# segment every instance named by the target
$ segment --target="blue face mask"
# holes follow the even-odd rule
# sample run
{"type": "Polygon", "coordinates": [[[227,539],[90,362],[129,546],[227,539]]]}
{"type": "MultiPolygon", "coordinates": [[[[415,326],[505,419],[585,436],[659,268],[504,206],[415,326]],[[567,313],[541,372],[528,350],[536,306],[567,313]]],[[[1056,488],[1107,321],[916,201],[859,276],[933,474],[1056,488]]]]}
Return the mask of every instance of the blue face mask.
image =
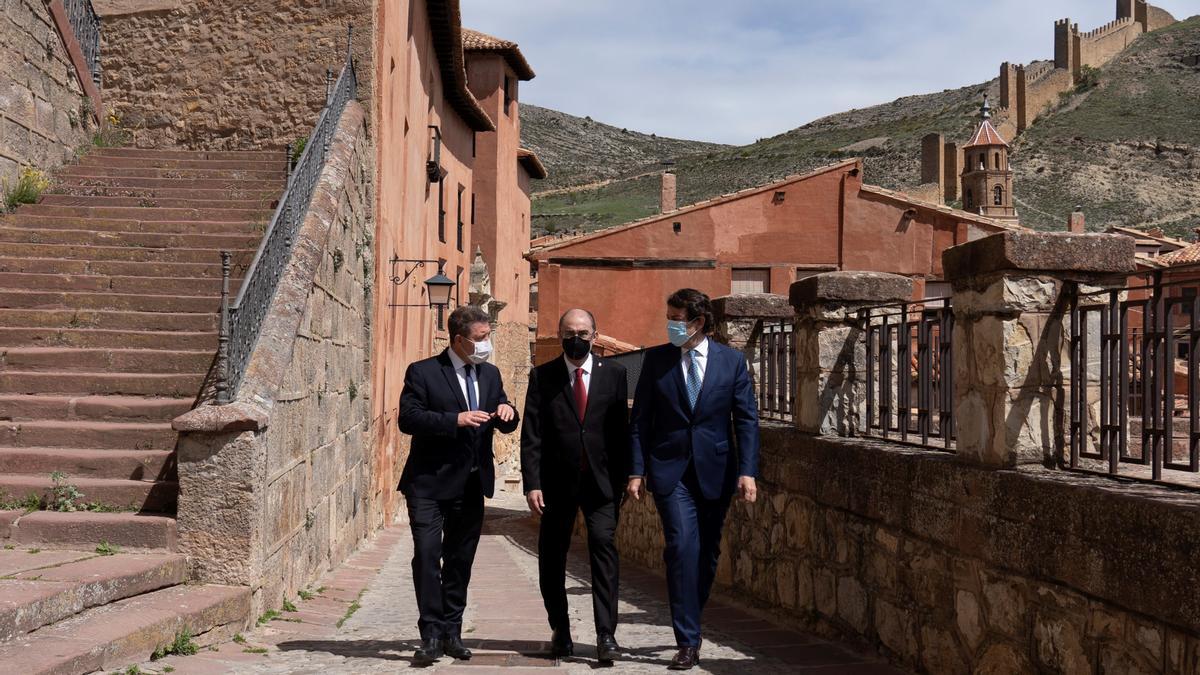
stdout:
{"type": "Polygon", "coordinates": [[[682,347],[692,336],[688,331],[688,323],[684,321],[667,320],[667,331],[669,342],[676,347],[682,347]]]}

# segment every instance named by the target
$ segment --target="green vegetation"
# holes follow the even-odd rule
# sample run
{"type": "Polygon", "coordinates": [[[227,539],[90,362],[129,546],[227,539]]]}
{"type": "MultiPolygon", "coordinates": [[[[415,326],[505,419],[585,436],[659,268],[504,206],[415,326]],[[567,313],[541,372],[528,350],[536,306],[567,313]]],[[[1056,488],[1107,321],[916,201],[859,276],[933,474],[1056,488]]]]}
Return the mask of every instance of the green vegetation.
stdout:
{"type": "Polygon", "coordinates": [[[33,167],[24,167],[20,171],[14,184],[10,185],[6,179],[0,184],[3,194],[5,208],[10,211],[23,204],[34,204],[40,199],[41,194],[51,187],[50,177],[44,172],[33,167]]]}
{"type": "Polygon", "coordinates": [[[302,600],[307,601],[312,599],[316,596],[314,593],[306,589],[302,589],[297,592],[299,596],[302,600]]]}
{"type": "Polygon", "coordinates": [[[268,649],[261,647],[247,647],[243,649],[243,653],[264,654],[268,653],[268,649]]]}
{"type": "Polygon", "coordinates": [[[266,624],[275,619],[280,617],[281,613],[277,610],[273,609],[269,609],[260,616],[257,620],[257,625],[261,626],[266,624]]]}
{"type": "Polygon", "coordinates": [[[74,485],[67,481],[67,477],[62,471],[56,471],[51,474],[51,479],[53,484],[50,502],[47,506],[48,510],[56,511],[69,512],[84,510],[79,504],[85,495],[74,485]]]}
{"type": "Polygon", "coordinates": [[[106,541],[104,541],[99,544],[95,550],[95,552],[103,556],[109,556],[114,555],[120,552],[120,547],[112,544],[106,541]]]}
{"type": "Polygon", "coordinates": [[[233,642],[237,644],[246,644],[246,639],[241,633],[237,633],[232,639],[233,642]]]}
{"type": "Polygon", "coordinates": [[[11,496],[5,491],[0,488],[0,510],[24,510],[26,513],[41,509],[42,504],[42,500],[40,496],[34,493],[27,494],[24,498],[18,499],[11,496]]]}
{"type": "Polygon", "coordinates": [[[152,660],[158,660],[170,655],[175,655],[188,656],[196,654],[198,650],[198,645],[193,641],[190,629],[185,627],[175,635],[173,642],[165,645],[161,645],[156,649],[152,655],[152,660]]]}
{"type": "Polygon", "coordinates": [[[282,605],[282,610],[286,612],[296,612],[298,611],[295,605],[286,597],[284,597],[282,605]]]}
{"type": "Polygon", "coordinates": [[[349,606],[344,616],[337,622],[336,627],[341,628],[346,621],[361,607],[360,601],[364,591],[360,591],[357,597],[349,606]]]}
{"type": "Polygon", "coordinates": [[[291,161],[293,165],[297,163],[303,154],[308,142],[308,137],[300,137],[292,142],[292,148],[291,161]]]}

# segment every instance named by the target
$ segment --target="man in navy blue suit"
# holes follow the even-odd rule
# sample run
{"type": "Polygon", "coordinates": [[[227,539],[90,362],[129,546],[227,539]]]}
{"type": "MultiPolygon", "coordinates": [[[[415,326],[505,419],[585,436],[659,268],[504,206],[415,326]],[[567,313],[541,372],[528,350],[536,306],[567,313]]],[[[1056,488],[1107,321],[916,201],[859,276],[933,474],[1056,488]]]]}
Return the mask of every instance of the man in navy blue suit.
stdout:
{"type": "Polygon", "coordinates": [[[721,533],[728,508],[734,492],[749,503],[755,501],[759,445],[758,414],[744,355],[710,339],[713,318],[709,296],[695,289],[680,289],[667,299],[667,330],[670,343],[647,350],[635,394],[631,423],[632,469],[626,492],[639,500],[644,486],[653,494],[664,532],[669,602],[678,650],[669,667],[673,670],[688,670],[698,665],[701,640],[700,619],[717,571],[721,533]]]}
{"type": "Polygon", "coordinates": [[[414,545],[413,572],[422,642],[413,659],[420,665],[430,665],[445,654],[464,661],[472,656],[461,640],[463,617],[472,567],[484,519],[484,497],[491,498],[494,491],[493,432],[512,433],[519,424],[518,414],[506,397],[499,369],[487,362],[492,352],[489,317],[482,309],[470,305],[457,308],[448,316],[449,348],[436,356],[409,365],[400,399],[399,429],[412,436],[411,449],[398,486],[406,498],[414,545]]]}

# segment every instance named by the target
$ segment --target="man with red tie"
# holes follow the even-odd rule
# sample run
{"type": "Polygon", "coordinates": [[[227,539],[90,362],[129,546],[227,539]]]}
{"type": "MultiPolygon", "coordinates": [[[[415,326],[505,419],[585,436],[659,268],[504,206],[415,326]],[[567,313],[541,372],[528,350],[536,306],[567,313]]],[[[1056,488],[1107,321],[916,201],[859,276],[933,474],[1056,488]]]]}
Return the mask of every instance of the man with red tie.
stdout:
{"type": "Polygon", "coordinates": [[[558,330],[565,355],[532,370],[525,404],[521,454],[524,485],[530,510],[541,516],[538,546],[540,586],[552,631],[552,654],[557,657],[573,656],[565,581],[567,555],[577,514],[582,510],[587,530],[598,661],[611,665],[619,648],[615,638],[618,590],[618,557],[614,542],[620,502],[630,462],[626,369],[621,365],[592,356],[591,348],[597,334],[594,317],[584,309],[571,309],[561,317],[558,330]]]}

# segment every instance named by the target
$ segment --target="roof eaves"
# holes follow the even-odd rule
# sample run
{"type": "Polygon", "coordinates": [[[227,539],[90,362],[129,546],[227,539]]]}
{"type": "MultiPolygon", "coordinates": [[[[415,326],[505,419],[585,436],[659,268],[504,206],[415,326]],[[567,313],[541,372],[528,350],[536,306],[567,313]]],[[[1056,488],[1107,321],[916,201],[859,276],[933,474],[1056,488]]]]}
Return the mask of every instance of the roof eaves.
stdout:
{"type": "Polygon", "coordinates": [[[469,52],[485,52],[496,53],[503,56],[519,79],[525,81],[533,79],[536,75],[532,68],[520,50],[517,43],[492,36],[482,32],[464,28],[464,51],[469,52]]]}
{"type": "Polygon", "coordinates": [[[459,0],[428,0],[427,10],[434,46],[443,80],[445,97],[472,130],[481,132],[494,131],[495,125],[467,87],[464,52],[462,41],[461,12],[459,0]]]}
{"type": "Polygon", "coordinates": [[[526,148],[520,148],[518,151],[518,160],[526,169],[532,178],[541,180],[548,178],[548,171],[535,152],[526,148]]]}
{"type": "Polygon", "coordinates": [[[864,184],[861,189],[866,192],[878,195],[933,211],[978,224],[997,228],[1003,230],[1017,231],[1028,230],[1024,226],[1011,224],[1000,220],[989,218],[944,205],[915,198],[905,193],[891,190],[877,186],[864,184]]]}

